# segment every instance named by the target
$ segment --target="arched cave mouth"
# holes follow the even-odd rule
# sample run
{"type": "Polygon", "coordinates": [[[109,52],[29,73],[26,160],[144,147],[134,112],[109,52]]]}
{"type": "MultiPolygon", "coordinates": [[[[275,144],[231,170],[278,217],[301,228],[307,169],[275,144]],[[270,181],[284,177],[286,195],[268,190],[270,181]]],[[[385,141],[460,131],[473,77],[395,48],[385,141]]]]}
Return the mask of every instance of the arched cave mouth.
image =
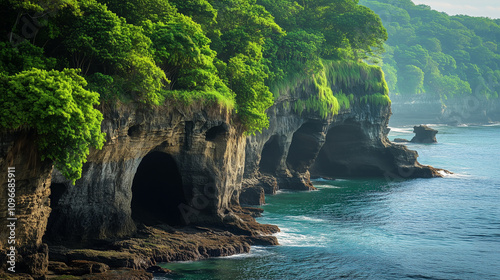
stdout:
{"type": "Polygon", "coordinates": [[[142,160],[133,179],[132,190],[132,204],[131,202],[132,217],[135,222],[150,225],[165,223],[172,226],[185,225],[179,206],[186,203],[186,198],[183,187],[181,174],[173,157],[165,153],[154,151],[145,156],[142,160]]]}
{"type": "Polygon", "coordinates": [[[264,146],[261,154],[261,158],[259,164],[259,169],[261,173],[274,174],[279,167],[281,159],[283,155],[283,150],[280,146],[279,141],[279,135],[274,135],[266,142],[264,146]]]}
{"type": "Polygon", "coordinates": [[[314,161],[319,151],[321,144],[319,141],[319,134],[323,132],[323,124],[319,122],[307,122],[300,127],[293,135],[287,158],[287,166],[291,169],[296,171],[303,172],[307,171],[309,167],[314,161]]]}
{"type": "Polygon", "coordinates": [[[383,171],[377,166],[377,161],[381,156],[375,151],[367,146],[368,139],[360,126],[346,124],[332,127],[327,134],[325,143],[321,149],[312,168],[312,174],[318,176],[338,177],[342,178],[355,177],[379,177],[383,175],[383,171]]]}
{"type": "Polygon", "coordinates": [[[205,136],[205,140],[208,141],[214,142],[218,139],[224,137],[228,130],[224,125],[221,125],[210,128],[206,133],[205,136]]]}

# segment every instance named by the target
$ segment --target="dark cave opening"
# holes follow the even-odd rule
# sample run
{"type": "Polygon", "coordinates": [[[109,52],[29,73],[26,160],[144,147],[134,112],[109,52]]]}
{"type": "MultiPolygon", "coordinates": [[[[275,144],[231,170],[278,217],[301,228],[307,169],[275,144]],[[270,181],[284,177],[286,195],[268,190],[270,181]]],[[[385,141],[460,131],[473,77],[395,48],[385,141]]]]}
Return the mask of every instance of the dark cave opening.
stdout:
{"type": "Polygon", "coordinates": [[[302,125],[293,135],[287,158],[287,163],[288,167],[296,171],[303,172],[307,171],[309,167],[314,161],[321,146],[320,139],[320,135],[323,131],[323,124],[319,122],[309,122],[302,125]]]}
{"type": "Polygon", "coordinates": [[[205,136],[205,140],[208,141],[216,141],[218,137],[224,136],[227,131],[227,128],[224,127],[224,125],[221,125],[210,128],[206,133],[205,136]]]}
{"type": "Polygon", "coordinates": [[[165,153],[154,151],[145,156],[142,160],[133,179],[132,190],[132,199],[131,208],[134,221],[148,225],[153,225],[161,223],[165,223],[173,226],[185,224],[179,206],[186,203],[186,197],[183,189],[182,178],[177,165],[173,157],[165,153]]]}
{"type": "Polygon", "coordinates": [[[263,173],[274,174],[279,167],[280,162],[283,155],[283,151],[279,143],[279,135],[274,135],[266,142],[263,148],[259,165],[259,170],[263,173]]]}
{"type": "Polygon", "coordinates": [[[379,166],[382,162],[380,160],[381,156],[369,146],[368,140],[361,127],[353,125],[341,125],[332,127],[327,134],[325,143],[321,149],[315,162],[312,169],[312,174],[320,176],[343,177],[378,177],[383,174],[379,166]]]}
{"type": "Polygon", "coordinates": [[[61,234],[55,229],[57,221],[59,220],[62,214],[60,209],[59,202],[66,191],[67,191],[68,187],[65,183],[51,183],[50,188],[51,194],[49,195],[51,212],[48,219],[46,231],[44,236],[44,240],[48,241],[61,240],[61,234]]]}

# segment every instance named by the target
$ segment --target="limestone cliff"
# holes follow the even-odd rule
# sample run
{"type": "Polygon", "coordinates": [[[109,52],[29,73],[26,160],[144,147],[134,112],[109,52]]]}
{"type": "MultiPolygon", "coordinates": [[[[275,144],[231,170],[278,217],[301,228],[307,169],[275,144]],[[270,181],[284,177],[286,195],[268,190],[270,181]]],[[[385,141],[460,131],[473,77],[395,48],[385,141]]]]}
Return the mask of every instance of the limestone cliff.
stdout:
{"type": "Polygon", "coordinates": [[[375,104],[363,101],[363,96],[371,94],[362,83],[347,85],[333,86],[333,92],[342,91],[352,93],[354,97],[348,108],[344,108],[336,115],[324,118],[315,112],[303,112],[299,114],[293,105],[296,101],[306,99],[312,95],[317,94],[317,90],[311,81],[306,78],[295,86],[282,92],[268,112],[270,119],[270,127],[262,133],[247,138],[244,184],[248,189],[256,185],[269,193],[274,193],[278,188],[269,188],[269,181],[275,179],[279,188],[306,190],[314,188],[310,181],[310,175],[329,177],[373,177],[400,178],[433,177],[440,176],[434,168],[423,166],[417,162],[417,153],[408,149],[404,146],[392,144],[387,137],[389,130],[387,126],[391,113],[390,104],[375,104]]]}
{"type": "MultiPolygon", "coordinates": [[[[216,105],[203,105],[180,106],[173,104],[153,108],[121,104],[100,108],[104,115],[102,127],[108,138],[102,150],[91,150],[83,169],[83,176],[73,185],[65,179],[37,154],[33,131],[20,131],[1,134],[0,165],[4,171],[9,166],[16,166],[18,223],[17,239],[20,243],[18,256],[21,270],[33,274],[44,274],[48,267],[48,250],[43,241],[50,243],[51,259],[66,263],[58,265],[59,269],[67,269],[63,265],[82,261],[102,262],[99,267],[113,267],[146,268],[160,261],[185,260],[247,252],[252,244],[278,244],[275,236],[262,236],[280,231],[276,226],[257,224],[252,216],[259,215],[257,209],[244,209],[240,207],[240,193],[250,193],[262,204],[263,192],[275,193],[278,188],[305,190],[313,189],[310,179],[311,175],[333,177],[371,176],[392,178],[432,177],[439,175],[435,169],[421,165],[416,161],[417,153],[399,145],[392,144],[387,138],[387,125],[391,112],[390,105],[372,103],[362,99],[371,93],[363,82],[332,86],[333,92],[352,93],[352,101],[335,115],[320,116],[315,110],[305,111],[297,110],[298,101],[317,93],[317,88],[306,78],[282,92],[268,112],[270,125],[268,129],[249,137],[245,136],[228,111],[216,105]],[[74,247],[87,247],[86,251],[74,247]],[[252,192],[247,192],[250,188],[257,188],[252,192]]],[[[5,231],[1,233],[0,248],[5,252],[7,248],[5,231]]],[[[0,211],[3,228],[8,214],[3,207],[0,211]]],[[[6,173],[1,173],[2,186],[6,184],[6,173]]],[[[251,200],[242,200],[247,204],[253,204],[251,200]]]]}
{"type": "Polygon", "coordinates": [[[467,124],[485,124],[495,122],[500,122],[500,99],[496,98],[488,98],[478,95],[461,96],[447,99],[445,103],[437,96],[415,95],[406,96],[400,95],[390,96],[393,101],[392,108],[394,115],[391,123],[398,125],[412,125],[424,123],[435,124],[440,123],[452,125],[467,124]]]}
{"type": "Polygon", "coordinates": [[[229,122],[229,114],[220,112],[218,108],[182,111],[182,109],[165,106],[151,109],[132,109],[124,106],[120,108],[108,109],[104,111],[105,117],[102,127],[107,136],[107,141],[102,150],[92,150],[84,167],[82,178],[73,187],[60,176],[54,176],[53,183],[55,192],[53,202],[54,213],[50,220],[49,235],[54,238],[70,237],[75,240],[103,239],[113,237],[131,235],[136,229],[135,222],[156,223],[155,219],[176,225],[193,224],[220,224],[230,208],[235,194],[238,190],[243,171],[245,139],[229,122]]]}
{"type": "Polygon", "coordinates": [[[52,164],[42,160],[35,143],[36,135],[33,130],[23,130],[7,133],[0,133],[0,182],[1,187],[0,198],[2,205],[0,209],[0,252],[1,269],[6,271],[7,267],[13,268],[16,273],[23,272],[38,275],[46,273],[48,264],[48,252],[47,245],[41,242],[45,232],[50,211],[49,200],[52,164]],[[15,189],[11,192],[8,187],[8,167],[14,167],[15,189]],[[12,260],[7,254],[13,255],[10,247],[14,247],[15,263],[7,265],[7,260],[12,260]],[[10,224],[14,222],[14,227],[8,228],[10,224]],[[9,237],[13,237],[14,242],[10,242],[9,237]]]}

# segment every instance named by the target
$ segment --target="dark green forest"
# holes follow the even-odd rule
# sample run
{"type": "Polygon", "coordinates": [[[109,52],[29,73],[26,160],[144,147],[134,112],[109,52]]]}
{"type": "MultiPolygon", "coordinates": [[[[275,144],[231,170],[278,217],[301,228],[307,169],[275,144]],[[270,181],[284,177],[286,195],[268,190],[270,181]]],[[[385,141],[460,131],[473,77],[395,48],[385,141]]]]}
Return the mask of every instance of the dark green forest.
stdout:
{"type": "Polygon", "coordinates": [[[410,0],[361,0],[360,3],[374,10],[381,18],[389,36],[385,46],[385,52],[383,56],[383,68],[391,93],[406,96],[425,95],[439,99],[445,104],[449,99],[472,96],[489,99],[497,99],[500,89],[500,20],[481,17],[472,17],[463,15],[452,16],[436,11],[425,5],[416,5],[410,0]]]}
{"type": "Polygon", "coordinates": [[[315,111],[324,116],[337,113],[341,107],[348,107],[353,100],[352,93],[333,92],[329,84],[368,80],[367,87],[372,95],[361,98],[363,102],[386,103],[390,102],[383,74],[379,67],[362,62],[381,53],[387,34],[378,14],[352,0],[305,0],[300,2],[285,0],[127,0],[0,0],[0,47],[0,127],[4,130],[35,129],[39,147],[45,159],[52,160],[67,178],[75,180],[81,176],[81,168],[91,147],[102,148],[105,137],[99,126],[104,116],[99,109],[106,104],[137,104],[141,106],[170,106],[214,103],[235,113],[234,122],[239,123],[246,133],[256,133],[269,126],[269,122],[265,110],[271,106],[285,84],[292,82],[299,77],[311,77],[318,93],[293,104],[295,111],[315,111]]]}

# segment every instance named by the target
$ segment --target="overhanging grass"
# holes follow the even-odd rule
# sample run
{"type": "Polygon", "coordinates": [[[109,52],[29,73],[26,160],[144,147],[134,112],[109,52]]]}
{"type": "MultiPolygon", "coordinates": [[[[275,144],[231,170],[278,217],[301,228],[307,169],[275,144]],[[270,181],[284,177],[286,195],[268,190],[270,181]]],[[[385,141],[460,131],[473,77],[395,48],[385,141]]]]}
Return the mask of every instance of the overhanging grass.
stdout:
{"type": "Polygon", "coordinates": [[[204,91],[197,91],[175,90],[164,90],[160,93],[165,97],[165,100],[173,100],[181,103],[186,106],[191,105],[195,103],[207,104],[212,103],[216,103],[220,106],[225,108],[231,110],[235,108],[235,100],[233,96],[227,96],[219,92],[214,90],[204,91]]]}
{"type": "MultiPolygon", "coordinates": [[[[301,84],[303,92],[306,92],[306,88],[314,87],[314,92],[310,94],[307,98],[302,98],[294,102],[293,106],[293,110],[299,114],[306,112],[316,112],[323,118],[327,118],[328,115],[337,115],[341,109],[349,109],[355,101],[355,96],[352,94],[345,94],[341,90],[335,94],[331,88],[341,88],[349,90],[357,90],[361,84],[367,94],[359,98],[359,102],[370,103],[377,105],[387,105],[391,103],[390,99],[388,95],[389,90],[382,70],[379,66],[369,65],[363,62],[351,61],[343,61],[321,60],[319,70],[308,77],[303,71],[293,71],[287,74],[283,80],[269,86],[274,95],[276,100],[280,95],[284,94],[293,89],[299,89],[301,84]]],[[[287,103],[282,106],[287,109],[291,104],[287,103]]]]}

